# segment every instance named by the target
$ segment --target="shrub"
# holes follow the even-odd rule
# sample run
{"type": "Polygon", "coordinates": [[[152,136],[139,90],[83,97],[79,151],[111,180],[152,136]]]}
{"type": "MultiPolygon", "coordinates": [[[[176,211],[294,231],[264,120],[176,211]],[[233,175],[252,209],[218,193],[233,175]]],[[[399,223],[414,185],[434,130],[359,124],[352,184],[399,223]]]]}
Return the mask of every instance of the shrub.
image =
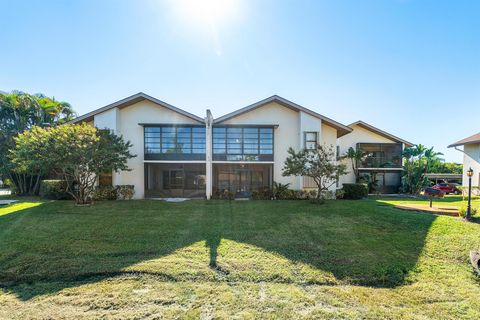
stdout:
{"type": "Polygon", "coordinates": [[[232,192],[227,189],[226,189],[222,191],[216,191],[212,194],[211,199],[218,200],[233,200],[235,196],[233,192],[232,192]]]}
{"type": "Polygon", "coordinates": [[[332,200],[336,199],[336,191],[324,190],[326,191],[323,191],[320,198],[324,199],[325,200],[332,200]]]}
{"type": "Polygon", "coordinates": [[[273,193],[270,189],[266,188],[265,189],[252,192],[252,199],[255,200],[271,200],[273,197],[273,193]]]}
{"type": "Polygon", "coordinates": [[[123,200],[131,200],[133,197],[135,192],[134,189],[134,185],[118,185],[116,186],[117,192],[117,198],[123,200]]]}
{"type": "Polygon", "coordinates": [[[112,186],[102,186],[100,187],[96,187],[92,197],[94,201],[117,200],[117,188],[116,188],[112,186]]]}
{"type": "Polygon", "coordinates": [[[279,194],[276,199],[279,200],[304,200],[315,199],[317,194],[317,190],[296,190],[288,189],[279,194]]]}
{"type": "Polygon", "coordinates": [[[40,196],[48,199],[57,200],[70,200],[74,198],[71,195],[67,193],[67,182],[64,180],[42,180],[40,190],[40,196]]]}
{"type": "MultiPolygon", "coordinates": [[[[464,218],[466,217],[467,207],[465,206],[461,206],[458,211],[458,215],[462,218],[464,218]]],[[[471,216],[473,216],[477,214],[478,212],[478,208],[474,207],[471,207],[471,216]]]]}
{"type": "Polygon", "coordinates": [[[356,184],[351,183],[353,184],[343,184],[344,198],[345,199],[352,199],[356,200],[361,199],[367,196],[368,194],[368,187],[366,184],[354,183],[356,184]]]}
{"type": "Polygon", "coordinates": [[[345,191],[342,189],[337,189],[335,193],[335,198],[338,199],[343,199],[345,194],[345,191]]]}
{"type": "Polygon", "coordinates": [[[274,199],[285,199],[287,196],[289,191],[288,186],[289,188],[290,183],[285,184],[274,182],[273,183],[273,187],[272,194],[274,199]]]}

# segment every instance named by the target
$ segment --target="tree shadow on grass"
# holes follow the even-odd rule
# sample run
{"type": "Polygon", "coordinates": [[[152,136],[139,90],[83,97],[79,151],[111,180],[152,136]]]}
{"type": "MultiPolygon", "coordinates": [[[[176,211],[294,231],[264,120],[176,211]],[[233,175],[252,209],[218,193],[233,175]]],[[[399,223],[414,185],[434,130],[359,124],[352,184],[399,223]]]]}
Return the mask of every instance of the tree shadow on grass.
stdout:
{"type": "MultiPolygon", "coordinates": [[[[210,280],[208,270],[215,272],[217,281],[242,281],[242,276],[230,266],[218,262],[223,239],[254,246],[270,254],[279,255],[294,263],[301,263],[331,274],[340,282],[357,285],[392,287],[403,285],[408,274],[415,266],[424,246],[425,238],[436,216],[405,213],[389,207],[379,206],[375,201],[335,201],[319,206],[303,201],[211,201],[191,201],[175,204],[153,201],[104,202],[91,207],[76,207],[69,202],[58,201],[22,211],[22,215],[15,213],[0,218],[0,288],[23,300],[116,276],[132,276],[144,274],[166,281],[195,281],[210,280]],[[209,252],[206,268],[184,273],[174,273],[175,264],[149,268],[131,268],[144,262],[161,258],[194,245],[203,241],[209,252]]],[[[273,280],[259,272],[256,277],[244,281],[305,281],[293,275],[288,279],[273,280]]],[[[236,254],[235,259],[243,260],[242,252],[235,253],[225,250],[221,259],[227,259],[236,254]]],[[[186,251],[187,259],[195,259],[194,253],[186,251]]],[[[260,260],[275,265],[275,261],[260,260]]],[[[314,278],[310,282],[317,283],[314,278]]]]}

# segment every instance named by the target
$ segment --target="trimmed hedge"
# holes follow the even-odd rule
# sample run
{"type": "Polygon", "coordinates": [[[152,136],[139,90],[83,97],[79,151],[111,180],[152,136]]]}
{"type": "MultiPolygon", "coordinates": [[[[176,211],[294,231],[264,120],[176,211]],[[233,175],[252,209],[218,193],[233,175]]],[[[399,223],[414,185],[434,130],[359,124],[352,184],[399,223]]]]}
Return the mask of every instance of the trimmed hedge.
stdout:
{"type": "Polygon", "coordinates": [[[92,197],[94,201],[116,200],[117,200],[117,188],[112,186],[102,186],[100,187],[96,187],[95,189],[92,197]]]}
{"type": "Polygon", "coordinates": [[[346,199],[358,200],[368,196],[368,185],[359,183],[351,183],[347,184],[343,184],[343,189],[344,193],[343,198],[346,199]]]}
{"type": "Polygon", "coordinates": [[[67,186],[67,182],[64,180],[42,180],[40,188],[40,196],[48,199],[57,200],[70,200],[74,198],[66,192],[67,186]]]}

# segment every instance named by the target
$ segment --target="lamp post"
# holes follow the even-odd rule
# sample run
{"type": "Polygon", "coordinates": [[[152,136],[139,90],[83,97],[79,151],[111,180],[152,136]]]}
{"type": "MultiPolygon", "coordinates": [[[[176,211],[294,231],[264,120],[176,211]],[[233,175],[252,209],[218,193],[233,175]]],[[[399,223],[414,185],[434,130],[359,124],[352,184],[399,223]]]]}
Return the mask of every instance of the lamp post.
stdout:
{"type": "Polygon", "coordinates": [[[466,216],[465,218],[467,221],[471,219],[471,182],[473,174],[473,168],[472,170],[471,166],[467,172],[467,175],[469,179],[468,190],[468,200],[466,216]]]}

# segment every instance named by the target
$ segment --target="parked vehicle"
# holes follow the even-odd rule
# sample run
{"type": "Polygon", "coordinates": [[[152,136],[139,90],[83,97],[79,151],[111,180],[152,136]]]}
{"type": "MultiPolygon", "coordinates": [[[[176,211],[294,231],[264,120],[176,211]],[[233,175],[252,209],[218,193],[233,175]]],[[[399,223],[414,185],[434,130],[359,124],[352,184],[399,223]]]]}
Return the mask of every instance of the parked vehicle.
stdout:
{"type": "Polygon", "coordinates": [[[462,192],[457,188],[458,184],[452,183],[439,183],[435,185],[432,188],[443,191],[446,194],[459,194],[462,192]]]}

